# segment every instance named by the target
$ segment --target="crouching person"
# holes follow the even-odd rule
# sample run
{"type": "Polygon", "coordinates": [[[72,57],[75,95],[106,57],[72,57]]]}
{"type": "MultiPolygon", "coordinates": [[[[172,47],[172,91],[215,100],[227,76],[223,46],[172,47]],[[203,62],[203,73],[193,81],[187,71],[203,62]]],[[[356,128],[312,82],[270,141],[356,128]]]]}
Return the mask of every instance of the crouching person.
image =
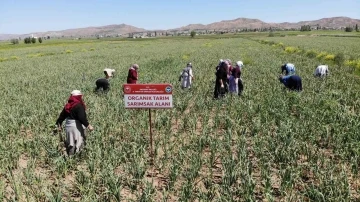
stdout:
{"type": "Polygon", "coordinates": [[[86,139],[85,134],[85,129],[88,128],[91,132],[94,128],[89,124],[85,110],[86,108],[85,104],[82,99],[82,93],[78,90],[71,91],[71,95],[59,116],[56,122],[57,127],[61,132],[61,125],[65,119],[66,140],[65,141],[66,150],[69,157],[79,152],[84,148],[86,139]]]}
{"type": "Polygon", "coordinates": [[[110,90],[110,81],[109,83],[110,78],[114,76],[114,74],[115,70],[113,69],[104,69],[105,78],[101,78],[96,81],[96,87],[95,91],[98,92],[101,90],[106,93],[110,90]]]}
{"type": "Polygon", "coordinates": [[[280,75],[279,77],[279,81],[284,84],[285,87],[290,90],[297,91],[302,91],[302,82],[301,77],[300,77],[297,75],[292,75],[286,76],[280,75]]]}
{"type": "Polygon", "coordinates": [[[327,76],[329,74],[328,65],[320,65],[316,67],[314,74],[314,76],[319,77],[327,76]]]}

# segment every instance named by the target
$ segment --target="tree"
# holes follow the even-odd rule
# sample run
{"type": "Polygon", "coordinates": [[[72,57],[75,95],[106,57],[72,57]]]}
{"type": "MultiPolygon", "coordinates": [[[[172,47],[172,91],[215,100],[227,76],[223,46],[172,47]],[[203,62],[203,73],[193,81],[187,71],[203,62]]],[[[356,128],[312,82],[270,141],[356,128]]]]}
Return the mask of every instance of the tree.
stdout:
{"type": "Polygon", "coordinates": [[[302,27],[301,25],[300,31],[311,31],[311,29],[310,25],[303,25],[302,27]]]}
{"type": "Polygon", "coordinates": [[[31,38],[31,43],[36,43],[36,38],[31,38]]]}
{"type": "Polygon", "coordinates": [[[42,43],[42,38],[40,36],[38,39],[39,44],[40,43],[42,43]]]}
{"type": "Polygon", "coordinates": [[[359,32],[358,25],[357,23],[355,27],[356,32],[359,32]]]}
{"type": "Polygon", "coordinates": [[[26,37],[28,38],[24,38],[24,43],[27,44],[31,43],[31,41],[30,37],[26,37]]]}
{"type": "Polygon", "coordinates": [[[47,36],[47,39],[50,39],[50,36],[47,36]]]}
{"type": "Polygon", "coordinates": [[[345,30],[345,32],[352,32],[353,30],[353,28],[349,26],[350,27],[346,27],[345,30]]]}
{"type": "Polygon", "coordinates": [[[196,32],[195,31],[191,31],[190,35],[192,39],[193,38],[196,36],[196,32]]]}
{"type": "Polygon", "coordinates": [[[13,44],[19,44],[19,40],[17,39],[12,39],[9,41],[13,44]]]}

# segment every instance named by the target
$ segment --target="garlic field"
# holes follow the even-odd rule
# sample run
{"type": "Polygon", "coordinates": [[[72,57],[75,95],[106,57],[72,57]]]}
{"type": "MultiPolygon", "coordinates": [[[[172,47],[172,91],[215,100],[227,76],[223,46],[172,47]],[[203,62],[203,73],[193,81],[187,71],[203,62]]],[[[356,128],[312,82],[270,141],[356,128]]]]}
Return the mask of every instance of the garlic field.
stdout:
{"type": "MultiPolygon", "coordinates": [[[[0,201],[356,201],[360,200],[360,102],[359,97],[360,79],[343,68],[329,63],[330,76],[324,79],[314,78],[313,73],[319,61],[299,54],[288,54],[284,50],[244,38],[202,39],[183,38],[130,41],[93,41],[31,47],[27,46],[0,49],[0,107],[0,201]],[[152,111],[154,141],[154,165],[150,165],[148,111],[124,109],[122,86],[126,81],[127,71],[131,63],[139,63],[139,83],[170,83],[174,86],[173,99],[174,109],[152,111]],[[55,122],[73,89],[82,90],[89,120],[95,130],[87,133],[87,148],[82,154],[71,159],[64,157],[58,136],[52,133],[55,122]],[[242,97],[227,97],[222,100],[213,100],[215,68],[220,59],[242,60],[245,64],[243,71],[244,92],[242,97]],[[277,78],[283,62],[295,63],[297,74],[302,77],[303,93],[286,92],[277,78]],[[106,95],[93,94],[96,79],[103,77],[103,70],[106,66],[116,69],[116,76],[111,81],[111,91],[106,95]],[[195,79],[191,91],[181,91],[178,77],[188,61],[192,63],[195,79]]],[[[354,50],[360,46],[354,44],[349,48],[354,50]]],[[[339,45],[339,50],[346,51],[348,47],[344,48],[339,45]]]]}

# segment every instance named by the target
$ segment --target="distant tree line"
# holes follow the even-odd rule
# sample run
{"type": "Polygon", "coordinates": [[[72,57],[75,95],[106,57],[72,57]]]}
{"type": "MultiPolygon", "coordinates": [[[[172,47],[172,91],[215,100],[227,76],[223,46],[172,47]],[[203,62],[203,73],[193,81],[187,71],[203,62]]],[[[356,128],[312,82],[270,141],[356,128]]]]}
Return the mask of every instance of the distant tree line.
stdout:
{"type": "Polygon", "coordinates": [[[355,27],[349,26],[348,25],[345,29],[345,32],[351,32],[355,30],[357,32],[359,32],[360,31],[358,27],[358,24],[356,24],[355,27]]]}
{"type": "MultiPolygon", "coordinates": [[[[43,40],[50,39],[50,36],[46,36],[48,37],[38,37],[40,38],[28,37],[24,38],[24,42],[25,44],[29,44],[36,43],[38,41],[40,44],[41,42],[42,44],[43,40]]],[[[10,40],[10,43],[13,44],[19,44],[21,40],[20,36],[19,38],[15,38],[10,40]]]]}
{"type": "Polygon", "coordinates": [[[311,31],[311,26],[309,25],[303,25],[302,27],[301,25],[300,31],[311,31]]]}

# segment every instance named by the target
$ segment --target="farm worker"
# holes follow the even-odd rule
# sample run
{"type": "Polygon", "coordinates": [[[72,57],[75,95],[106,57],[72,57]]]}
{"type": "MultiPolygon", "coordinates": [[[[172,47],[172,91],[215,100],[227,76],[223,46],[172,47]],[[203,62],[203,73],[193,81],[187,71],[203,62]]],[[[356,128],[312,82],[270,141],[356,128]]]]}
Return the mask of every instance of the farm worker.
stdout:
{"type": "MultiPolygon", "coordinates": [[[[216,71],[219,69],[221,64],[221,63],[225,60],[221,59],[220,58],[219,63],[216,67],[216,71]]],[[[215,74],[216,74],[216,73],[215,72],[215,74]]]]}
{"type": "Polygon", "coordinates": [[[291,75],[295,74],[295,68],[294,64],[290,63],[286,63],[282,65],[281,68],[281,72],[283,75],[285,71],[285,75],[291,75]]]}
{"type": "Polygon", "coordinates": [[[314,76],[322,77],[329,74],[328,65],[319,65],[318,67],[317,65],[315,72],[314,71],[314,76]]]}
{"type": "Polygon", "coordinates": [[[133,66],[132,64],[128,72],[127,81],[128,84],[136,84],[138,80],[138,72],[139,66],[137,64],[133,64],[133,66]]]}
{"type": "Polygon", "coordinates": [[[232,71],[232,76],[234,79],[233,83],[235,86],[235,92],[240,96],[242,94],[243,90],[243,83],[241,77],[241,71],[243,67],[244,66],[242,61],[237,61],[235,66],[232,71]]]}
{"type": "Polygon", "coordinates": [[[284,86],[290,90],[298,91],[302,91],[302,82],[301,77],[300,77],[297,75],[290,75],[286,76],[280,75],[279,77],[279,81],[284,84],[284,86]]]}
{"type": "Polygon", "coordinates": [[[225,85],[225,93],[228,93],[229,91],[229,85],[230,85],[229,81],[230,81],[229,79],[231,75],[232,68],[231,65],[231,60],[229,59],[225,59],[227,60],[224,60],[226,72],[227,74],[227,78],[224,85],[225,85]]]}
{"type": "Polygon", "coordinates": [[[94,90],[99,91],[101,88],[104,92],[108,92],[110,88],[110,86],[109,79],[114,76],[114,74],[115,70],[113,69],[109,69],[107,68],[103,70],[105,75],[105,78],[101,78],[96,81],[96,89],[94,90]]]}
{"type": "Polygon", "coordinates": [[[226,80],[228,79],[227,70],[227,65],[225,61],[223,62],[222,62],[219,69],[217,70],[216,75],[216,79],[214,93],[214,99],[218,99],[220,94],[220,97],[222,97],[224,96],[226,92],[225,87],[226,89],[226,80]]]}
{"type": "Polygon", "coordinates": [[[180,74],[179,81],[183,80],[182,81],[181,86],[182,89],[187,88],[191,88],[192,81],[194,78],[192,68],[192,64],[190,63],[189,62],[185,68],[184,68],[180,74]]]}
{"type": "Polygon", "coordinates": [[[86,110],[86,106],[82,99],[82,93],[78,90],[73,90],[70,96],[66,105],[65,105],[56,122],[57,127],[61,132],[61,126],[63,121],[65,120],[66,138],[65,144],[67,153],[70,156],[81,151],[85,145],[85,129],[88,128],[91,132],[93,129],[92,125],[89,124],[85,110],[86,110]]]}
{"type": "Polygon", "coordinates": [[[228,66],[228,74],[231,75],[232,70],[233,66],[232,68],[232,63],[230,59],[226,59],[226,61],[227,61],[229,65],[228,66]]]}

